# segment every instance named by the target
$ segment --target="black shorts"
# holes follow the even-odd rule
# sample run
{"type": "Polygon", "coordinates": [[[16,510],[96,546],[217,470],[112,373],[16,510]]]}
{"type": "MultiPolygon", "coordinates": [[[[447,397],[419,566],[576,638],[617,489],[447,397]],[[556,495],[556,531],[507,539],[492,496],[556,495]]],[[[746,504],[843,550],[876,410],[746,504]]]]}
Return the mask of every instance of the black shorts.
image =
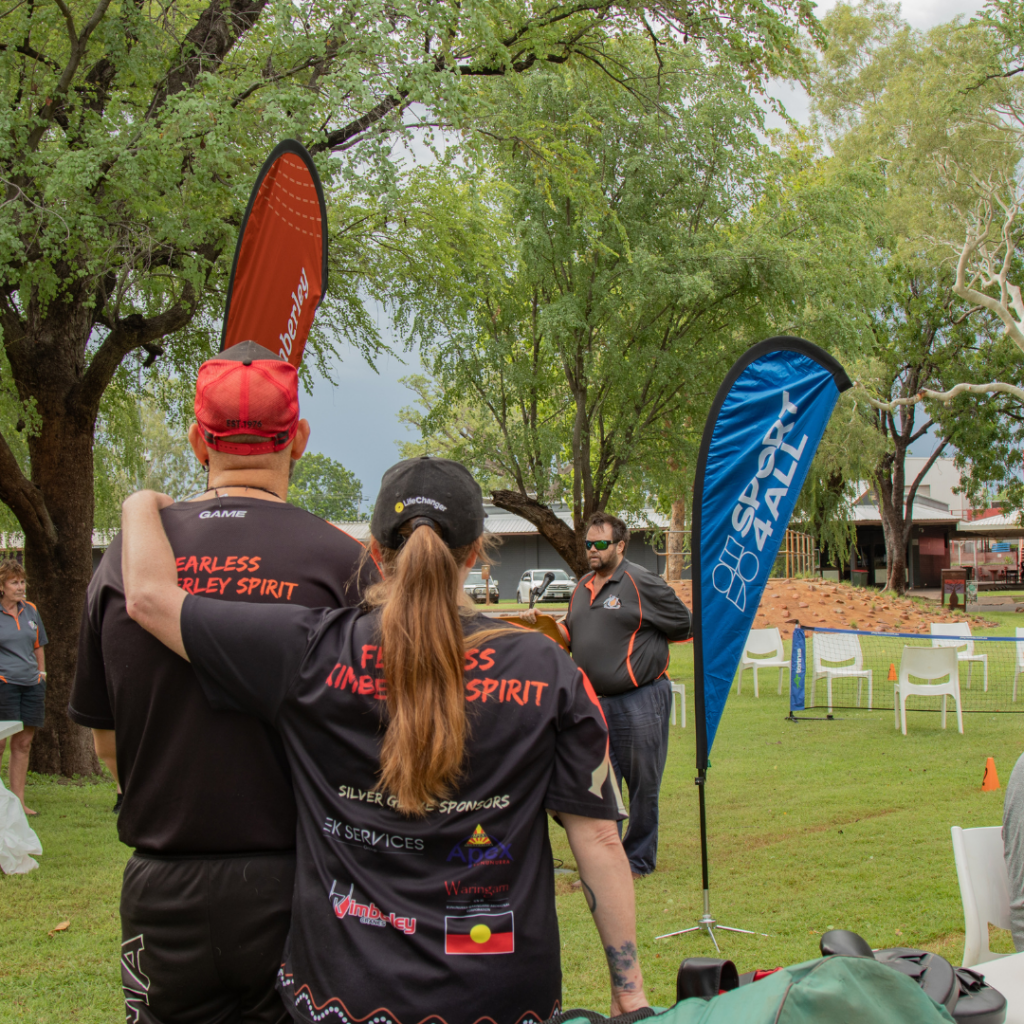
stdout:
{"type": "Polygon", "coordinates": [[[21,721],[24,726],[40,728],[44,725],[45,715],[45,682],[41,681],[37,684],[26,686],[0,682],[0,721],[21,721]]]}
{"type": "Polygon", "coordinates": [[[214,858],[175,858],[135,853],[125,867],[121,899],[122,944],[121,965],[127,1024],[283,1024],[291,1019],[274,987],[290,922],[295,863],[294,854],[260,854],[214,858]]]}

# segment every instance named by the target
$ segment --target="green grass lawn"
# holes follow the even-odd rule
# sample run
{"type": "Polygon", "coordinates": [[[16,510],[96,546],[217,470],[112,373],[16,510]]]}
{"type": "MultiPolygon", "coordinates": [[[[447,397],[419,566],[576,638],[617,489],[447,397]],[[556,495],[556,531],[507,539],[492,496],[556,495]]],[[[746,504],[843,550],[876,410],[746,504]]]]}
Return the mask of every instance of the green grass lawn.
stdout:
{"type": "MultiPolygon", "coordinates": [[[[963,919],[948,830],[953,823],[966,827],[1000,824],[1004,791],[980,792],[985,757],[994,756],[1003,784],[1024,746],[1024,715],[974,713],[965,717],[965,735],[958,735],[953,717],[943,733],[937,713],[912,713],[906,739],[894,730],[892,711],[838,711],[836,720],[787,723],[788,696],[778,697],[768,676],[757,701],[748,685],[728,702],[712,754],[707,793],[710,840],[712,911],[724,923],[768,933],[768,938],[721,934],[722,951],[743,970],[797,962],[816,956],[819,935],[832,926],[855,929],[876,946],[902,945],[932,948],[959,964],[963,942],[963,919]]],[[[116,840],[112,782],[78,785],[31,777],[30,801],[41,813],[34,823],[45,850],[40,869],[22,877],[0,877],[0,1022],[112,1022],[124,1019],[119,996],[117,907],[120,873],[129,852],[116,840]],[[65,919],[70,929],[50,937],[48,931],[65,919]]],[[[672,675],[687,684],[687,729],[673,728],[662,798],[658,872],[636,884],[640,948],[650,1000],[663,1005],[674,1001],[675,973],[682,957],[714,954],[708,939],[698,934],[656,942],[655,935],[693,924],[702,912],[694,760],[692,646],[673,647],[672,675]]],[[[568,889],[573,875],[557,876],[566,1004],[607,1009],[607,969],[583,896],[568,889]]],[[[1000,625],[989,633],[1008,635],[1024,616],[985,612],[1000,625]]],[[[551,827],[555,853],[567,867],[575,866],[560,829],[551,827]]],[[[993,949],[1012,952],[1008,933],[995,934],[993,949]]]]}

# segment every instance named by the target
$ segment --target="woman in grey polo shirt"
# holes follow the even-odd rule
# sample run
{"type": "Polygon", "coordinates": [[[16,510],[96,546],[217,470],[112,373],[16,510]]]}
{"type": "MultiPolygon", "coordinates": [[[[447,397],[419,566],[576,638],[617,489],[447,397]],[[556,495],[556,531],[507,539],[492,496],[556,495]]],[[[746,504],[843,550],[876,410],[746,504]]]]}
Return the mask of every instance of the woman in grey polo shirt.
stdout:
{"type": "MultiPolygon", "coordinates": [[[[36,606],[25,600],[27,577],[23,566],[13,558],[0,561],[0,720],[23,722],[24,729],[11,737],[11,753],[9,767],[9,788],[19,799],[26,814],[31,816],[38,813],[24,805],[24,791],[30,749],[35,730],[44,724],[44,707],[46,674],[43,647],[47,642],[46,632],[36,606]]],[[[3,754],[5,741],[0,739],[0,759],[3,754]]]]}

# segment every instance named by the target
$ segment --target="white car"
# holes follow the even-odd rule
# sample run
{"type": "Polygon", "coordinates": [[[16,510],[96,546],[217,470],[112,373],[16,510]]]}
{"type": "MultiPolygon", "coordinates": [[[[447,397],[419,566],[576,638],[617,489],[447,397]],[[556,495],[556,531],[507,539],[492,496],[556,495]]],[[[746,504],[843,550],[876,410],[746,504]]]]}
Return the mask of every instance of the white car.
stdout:
{"type": "Polygon", "coordinates": [[[532,569],[523,573],[517,588],[517,600],[523,604],[529,604],[531,590],[538,590],[543,584],[544,576],[548,573],[553,574],[554,579],[544,592],[541,601],[548,601],[567,602],[576,585],[576,579],[563,569],[545,569],[532,569]]]}

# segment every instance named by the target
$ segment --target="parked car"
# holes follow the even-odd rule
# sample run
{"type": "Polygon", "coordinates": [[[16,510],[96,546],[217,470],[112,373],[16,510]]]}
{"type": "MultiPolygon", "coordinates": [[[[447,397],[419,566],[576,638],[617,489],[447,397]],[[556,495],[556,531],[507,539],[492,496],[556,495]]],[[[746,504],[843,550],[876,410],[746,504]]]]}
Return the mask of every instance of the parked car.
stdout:
{"type": "Polygon", "coordinates": [[[549,572],[554,575],[554,579],[548,586],[540,600],[556,602],[567,602],[577,583],[576,579],[563,569],[545,569],[541,568],[525,571],[517,587],[517,599],[520,603],[528,604],[530,599],[530,591],[539,589],[543,584],[544,576],[549,572]]]}
{"type": "Polygon", "coordinates": [[[464,585],[464,591],[474,602],[485,603],[489,588],[491,603],[497,603],[499,599],[499,586],[497,580],[493,577],[485,584],[480,570],[470,570],[464,585]]]}

